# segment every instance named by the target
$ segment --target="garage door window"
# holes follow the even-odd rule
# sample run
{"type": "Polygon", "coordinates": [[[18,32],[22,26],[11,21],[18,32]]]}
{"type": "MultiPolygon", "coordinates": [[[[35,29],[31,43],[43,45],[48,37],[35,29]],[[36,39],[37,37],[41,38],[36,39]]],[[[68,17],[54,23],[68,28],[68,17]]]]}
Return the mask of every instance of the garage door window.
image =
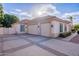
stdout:
{"type": "Polygon", "coordinates": [[[25,25],[20,25],[20,30],[21,32],[25,32],[25,25]]]}

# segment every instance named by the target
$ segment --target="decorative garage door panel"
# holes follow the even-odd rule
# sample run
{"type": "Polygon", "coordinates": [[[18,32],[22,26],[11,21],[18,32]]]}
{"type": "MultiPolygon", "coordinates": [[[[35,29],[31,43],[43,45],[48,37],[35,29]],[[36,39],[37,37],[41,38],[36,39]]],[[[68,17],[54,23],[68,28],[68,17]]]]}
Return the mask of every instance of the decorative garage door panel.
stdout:
{"type": "Polygon", "coordinates": [[[46,24],[41,24],[41,35],[46,36],[48,36],[49,38],[50,34],[51,27],[49,23],[44,23],[46,24]]]}
{"type": "Polygon", "coordinates": [[[39,35],[39,30],[38,25],[32,25],[28,26],[28,33],[33,34],[35,34],[39,35]]]}

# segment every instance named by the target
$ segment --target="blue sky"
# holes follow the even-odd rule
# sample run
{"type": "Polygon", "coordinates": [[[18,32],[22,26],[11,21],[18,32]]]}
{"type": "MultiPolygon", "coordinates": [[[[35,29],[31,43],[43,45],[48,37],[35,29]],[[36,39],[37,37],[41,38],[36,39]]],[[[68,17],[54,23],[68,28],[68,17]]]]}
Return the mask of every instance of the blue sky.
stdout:
{"type": "Polygon", "coordinates": [[[62,3],[60,4],[55,4],[55,5],[59,11],[60,10],[62,13],[67,12],[74,12],[79,11],[79,7],[78,9],[79,5],[78,3],[63,3],[65,4],[62,3]]]}
{"type": "Polygon", "coordinates": [[[59,3],[45,4],[41,4],[27,3],[4,3],[3,6],[4,8],[4,12],[7,13],[14,14],[20,18],[21,19],[29,18],[36,17],[38,16],[36,15],[40,16],[38,15],[50,14],[61,17],[62,18],[66,18],[67,15],[72,15],[76,17],[73,19],[76,19],[74,22],[78,23],[79,21],[79,4],[77,3],[59,3]]]}

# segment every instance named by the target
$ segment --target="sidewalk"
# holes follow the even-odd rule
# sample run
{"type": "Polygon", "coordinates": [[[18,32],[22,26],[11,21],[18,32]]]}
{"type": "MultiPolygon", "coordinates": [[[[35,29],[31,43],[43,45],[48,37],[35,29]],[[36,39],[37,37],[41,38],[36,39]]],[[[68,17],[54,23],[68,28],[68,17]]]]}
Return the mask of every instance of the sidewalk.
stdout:
{"type": "Polygon", "coordinates": [[[59,54],[56,55],[62,55],[63,56],[64,55],[65,56],[65,55],[68,55],[68,56],[79,56],[79,44],[76,44],[71,42],[63,41],[63,40],[56,40],[56,39],[48,40],[49,41],[43,42],[41,43],[41,45],[51,48],[51,49],[55,50],[64,54],[63,55],[59,53],[59,54]],[[65,55],[64,55],[65,54],[65,55]]]}
{"type": "Polygon", "coordinates": [[[66,41],[70,41],[71,39],[77,35],[77,33],[73,33],[73,34],[67,37],[62,39],[62,40],[66,41]]]}

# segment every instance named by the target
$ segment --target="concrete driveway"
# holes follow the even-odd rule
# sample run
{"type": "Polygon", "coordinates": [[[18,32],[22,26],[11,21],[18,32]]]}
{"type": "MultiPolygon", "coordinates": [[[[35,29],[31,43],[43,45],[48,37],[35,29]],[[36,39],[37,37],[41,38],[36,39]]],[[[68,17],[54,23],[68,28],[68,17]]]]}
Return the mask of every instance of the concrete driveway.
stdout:
{"type": "Polygon", "coordinates": [[[79,44],[76,44],[74,43],[61,40],[51,38],[39,36],[27,34],[24,34],[20,35],[5,35],[0,37],[0,55],[3,56],[78,56],[79,54],[79,44]]]}

